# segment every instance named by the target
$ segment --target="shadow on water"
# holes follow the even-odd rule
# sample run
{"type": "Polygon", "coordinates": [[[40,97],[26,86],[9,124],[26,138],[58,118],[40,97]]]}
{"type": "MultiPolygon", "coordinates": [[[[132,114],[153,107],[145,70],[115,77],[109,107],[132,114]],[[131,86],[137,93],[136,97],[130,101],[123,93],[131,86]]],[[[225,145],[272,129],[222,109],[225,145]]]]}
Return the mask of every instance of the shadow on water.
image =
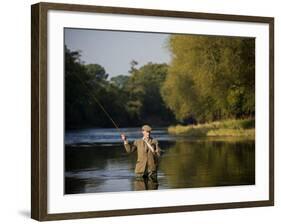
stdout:
{"type": "Polygon", "coordinates": [[[182,138],[171,141],[159,141],[163,154],[160,161],[158,176],[158,182],[154,182],[143,180],[136,180],[134,176],[134,171],[136,160],[136,154],[127,154],[122,143],[118,142],[107,144],[73,145],[66,145],[65,150],[65,194],[83,193],[110,192],[165,189],[202,187],[221,186],[246,185],[255,184],[255,141],[253,140],[231,138],[218,140],[210,139],[186,139],[182,138]]]}

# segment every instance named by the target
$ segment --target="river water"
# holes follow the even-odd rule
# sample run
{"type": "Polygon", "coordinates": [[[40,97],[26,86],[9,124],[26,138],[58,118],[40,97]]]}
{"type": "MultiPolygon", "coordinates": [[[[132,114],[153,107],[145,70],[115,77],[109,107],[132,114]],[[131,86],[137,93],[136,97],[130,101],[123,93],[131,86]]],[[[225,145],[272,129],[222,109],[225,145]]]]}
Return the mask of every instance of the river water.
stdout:
{"type": "MultiPolygon", "coordinates": [[[[67,131],[65,134],[65,194],[107,192],[118,192],[123,191],[167,189],[199,187],[231,186],[238,185],[251,185],[255,184],[255,141],[250,139],[227,137],[221,138],[214,137],[210,138],[192,138],[182,135],[170,135],[165,128],[157,128],[153,130],[152,136],[158,140],[162,153],[159,166],[158,175],[158,181],[137,180],[134,176],[134,171],[136,160],[136,153],[127,154],[120,138],[120,134],[114,129],[105,128],[107,129],[84,129],[67,131]]],[[[139,128],[125,128],[120,130],[124,132],[130,141],[141,138],[141,133],[139,128]]]]}

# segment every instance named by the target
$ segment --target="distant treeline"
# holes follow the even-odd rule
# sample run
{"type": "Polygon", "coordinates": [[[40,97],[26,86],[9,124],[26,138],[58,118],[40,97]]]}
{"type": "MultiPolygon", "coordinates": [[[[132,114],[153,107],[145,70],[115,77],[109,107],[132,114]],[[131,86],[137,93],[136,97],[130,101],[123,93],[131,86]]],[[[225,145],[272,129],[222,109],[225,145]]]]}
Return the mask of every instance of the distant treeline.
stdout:
{"type": "Polygon", "coordinates": [[[251,38],[243,38],[179,35],[171,35],[168,46],[172,56],[171,64],[157,64],[151,62],[138,68],[138,63],[132,59],[129,75],[119,75],[109,79],[106,70],[99,64],[86,64],[81,61],[81,55],[79,51],[70,51],[65,45],[65,124],[67,129],[85,127],[113,127],[112,123],[98,104],[100,103],[120,127],[140,126],[144,123],[148,123],[154,126],[165,126],[178,123],[187,124],[187,123],[208,122],[221,119],[254,117],[255,111],[255,40],[251,38]]]}
{"type": "Polygon", "coordinates": [[[161,87],[166,77],[168,68],[168,64],[156,64],[150,63],[145,65],[138,69],[136,69],[137,62],[132,61],[131,64],[130,76],[120,75],[112,78],[108,81],[108,75],[103,67],[97,64],[82,64],[79,52],[71,52],[66,47],[65,52],[65,120],[66,128],[88,127],[114,127],[112,123],[95,100],[96,98],[118,125],[122,127],[138,126],[144,123],[148,123],[158,126],[165,126],[175,122],[174,116],[171,110],[166,106],[160,93],[161,87]]]}

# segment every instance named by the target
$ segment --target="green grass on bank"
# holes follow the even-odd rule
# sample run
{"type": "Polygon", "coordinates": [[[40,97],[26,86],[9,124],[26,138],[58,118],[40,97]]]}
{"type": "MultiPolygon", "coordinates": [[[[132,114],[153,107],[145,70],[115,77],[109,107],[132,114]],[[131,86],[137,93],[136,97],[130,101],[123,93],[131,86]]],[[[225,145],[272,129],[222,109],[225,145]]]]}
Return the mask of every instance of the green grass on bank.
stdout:
{"type": "Polygon", "coordinates": [[[255,120],[253,119],[245,119],[237,120],[233,119],[231,120],[225,120],[212,122],[208,123],[193,125],[181,125],[171,126],[168,128],[168,132],[172,134],[183,134],[187,136],[196,137],[219,136],[239,136],[254,137],[255,135],[255,120]]]}

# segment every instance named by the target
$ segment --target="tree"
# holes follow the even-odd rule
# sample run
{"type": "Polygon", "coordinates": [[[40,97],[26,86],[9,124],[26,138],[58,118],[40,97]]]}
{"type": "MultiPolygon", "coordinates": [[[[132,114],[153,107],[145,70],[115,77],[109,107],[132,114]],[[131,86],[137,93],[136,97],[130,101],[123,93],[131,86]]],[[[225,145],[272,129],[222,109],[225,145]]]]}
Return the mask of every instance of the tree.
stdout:
{"type": "Polygon", "coordinates": [[[103,107],[114,121],[121,126],[133,126],[140,125],[144,123],[149,123],[152,125],[166,125],[175,120],[174,119],[173,113],[168,109],[163,100],[160,91],[162,84],[166,78],[168,68],[168,64],[157,64],[149,63],[138,69],[136,68],[137,62],[132,60],[131,76],[119,75],[108,80],[108,75],[103,67],[98,64],[84,64],[81,60],[80,52],[76,51],[70,51],[66,46],[65,53],[65,120],[66,128],[93,127],[113,127],[113,124],[101,107],[103,107]]]}
{"type": "Polygon", "coordinates": [[[66,128],[68,128],[82,124],[85,122],[84,105],[89,101],[88,96],[84,89],[83,85],[78,78],[78,77],[86,81],[90,78],[87,74],[86,69],[84,68],[80,59],[81,56],[79,51],[70,51],[65,45],[65,122],[66,128]]]}
{"type": "Polygon", "coordinates": [[[87,73],[91,76],[92,76],[93,79],[95,79],[99,81],[106,80],[108,77],[108,75],[105,70],[101,65],[97,64],[89,64],[85,65],[85,66],[87,70],[87,73]]]}
{"type": "Polygon", "coordinates": [[[81,56],[79,51],[71,51],[65,46],[65,115],[66,119],[65,120],[66,128],[81,127],[87,126],[94,127],[92,126],[101,127],[112,127],[112,123],[101,108],[100,104],[108,111],[110,111],[112,116],[118,121],[121,120],[126,123],[126,114],[123,108],[119,105],[123,95],[119,91],[116,86],[111,85],[107,80],[108,75],[103,67],[97,64],[84,65],[80,59],[81,56]],[[118,116],[119,112],[124,114],[124,117],[118,116]]]}
{"type": "Polygon", "coordinates": [[[167,77],[162,87],[161,92],[165,102],[168,106],[175,114],[178,120],[182,120],[191,116],[202,122],[232,117],[238,118],[244,116],[251,116],[255,110],[254,106],[255,72],[255,42],[253,38],[227,37],[204,36],[186,35],[172,35],[169,41],[169,48],[172,54],[172,61],[169,67],[167,77]]]}
{"type": "Polygon", "coordinates": [[[113,76],[110,80],[112,84],[113,82],[113,85],[117,86],[120,90],[121,89],[125,87],[129,79],[129,76],[125,75],[119,75],[114,77],[113,76]]]}
{"type": "Polygon", "coordinates": [[[168,65],[166,64],[159,64],[149,63],[137,69],[134,69],[125,87],[126,93],[127,91],[129,95],[129,99],[126,105],[128,111],[131,115],[132,119],[138,120],[140,123],[147,122],[155,124],[161,125],[165,123],[169,123],[173,119],[173,115],[169,109],[165,105],[160,92],[161,87],[166,77],[167,73],[168,65]]]}
{"type": "Polygon", "coordinates": [[[139,63],[135,60],[132,60],[130,63],[130,68],[129,73],[131,73],[131,74],[135,72],[137,70],[136,67],[138,64],[139,63]]]}

